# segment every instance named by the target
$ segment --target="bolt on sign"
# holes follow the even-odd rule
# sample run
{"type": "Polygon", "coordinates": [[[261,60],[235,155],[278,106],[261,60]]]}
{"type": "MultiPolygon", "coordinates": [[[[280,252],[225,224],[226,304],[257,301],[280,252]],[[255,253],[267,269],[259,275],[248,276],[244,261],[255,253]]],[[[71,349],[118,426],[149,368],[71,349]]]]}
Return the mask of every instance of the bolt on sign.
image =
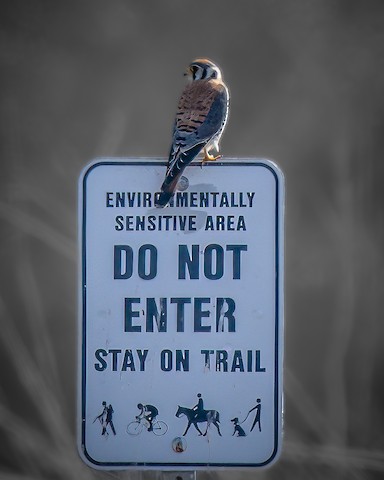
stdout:
{"type": "Polygon", "coordinates": [[[164,161],[151,159],[100,159],[84,169],[80,181],[80,202],[79,206],[81,255],[79,447],[82,458],[94,468],[121,469],[195,470],[210,467],[262,467],[274,461],[280,451],[282,423],[283,281],[283,238],[284,184],[282,172],[271,161],[256,159],[232,159],[204,164],[194,162],[185,171],[170,205],[162,210],[153,206],[167,166],[164,161]]]}

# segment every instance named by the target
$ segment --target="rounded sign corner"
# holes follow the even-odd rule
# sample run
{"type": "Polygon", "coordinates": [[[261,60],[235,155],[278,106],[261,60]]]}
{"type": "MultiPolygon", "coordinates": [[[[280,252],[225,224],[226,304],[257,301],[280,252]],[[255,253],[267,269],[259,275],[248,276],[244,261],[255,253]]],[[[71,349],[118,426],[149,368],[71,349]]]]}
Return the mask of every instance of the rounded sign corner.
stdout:
{"type": "MultiPolygon", "coordinates": [[[[82,187],[86,181],[91,172],[100,166],[107,165],[111,163],[112,159],[108,158],[100,157],[96,157],[88,162],[82,169],[80,172],[79,177],[79,183],[80,187],[82,187]]],[[[114,163],[118,163],[118,159],[114,159],[114,163]]]]}
{"type": "Polygon", "coordinates": [[[88,467],[99,470],[102,470],[106,468],[103,463],[96,460],[89,454],[86,448],[85,444],[84,444],[80,441],[77,446],[78,453],[80,458],[88,467]]]}

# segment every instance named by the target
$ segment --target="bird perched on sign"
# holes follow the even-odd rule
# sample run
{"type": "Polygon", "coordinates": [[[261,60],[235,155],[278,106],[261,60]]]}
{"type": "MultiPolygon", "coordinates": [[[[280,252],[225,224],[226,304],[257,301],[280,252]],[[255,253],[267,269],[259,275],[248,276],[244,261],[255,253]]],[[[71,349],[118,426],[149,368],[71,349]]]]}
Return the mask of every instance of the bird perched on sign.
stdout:
{"type": "Polygon", "coordinates": [[[222,75],[218,66],[208,59],[196,59],[189,66],[185,74],[189,81],[181,95],[178,105],[174,127],[172,142],[165,178],[156,202],[156,207],[165,207],[173,196],[180,178],[187,165],[191,163],[200,152],[204,152],[203,162],[217,160],[221,155],[214,156],[209,153],[214,148],[218,154],[220,139],[227,121],[229,108],[229,92],[222,79],[222,75]]]}

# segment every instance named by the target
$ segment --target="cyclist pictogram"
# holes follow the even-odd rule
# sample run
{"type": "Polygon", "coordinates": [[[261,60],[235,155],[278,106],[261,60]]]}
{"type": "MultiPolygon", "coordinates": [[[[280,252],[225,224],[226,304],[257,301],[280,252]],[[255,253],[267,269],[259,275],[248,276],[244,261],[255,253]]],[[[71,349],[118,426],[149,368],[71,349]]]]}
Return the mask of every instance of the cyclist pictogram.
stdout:
{"type": "Polygon", "coordinates": [[[156,408],[156,415],[152,415],[146,412],[151,411],[150,406],[144,406],[140,404],[138,406],[142,411],[140,415],[136,416],[136,420],[129,423],[126,428],[127,434],[135,436],[141,434],[144,428],[149,432],[153,432],[155,435],[160,436],[165,434],[168,429],[168,425],[164,422],[156,419],[158,413],[156,408]]]}

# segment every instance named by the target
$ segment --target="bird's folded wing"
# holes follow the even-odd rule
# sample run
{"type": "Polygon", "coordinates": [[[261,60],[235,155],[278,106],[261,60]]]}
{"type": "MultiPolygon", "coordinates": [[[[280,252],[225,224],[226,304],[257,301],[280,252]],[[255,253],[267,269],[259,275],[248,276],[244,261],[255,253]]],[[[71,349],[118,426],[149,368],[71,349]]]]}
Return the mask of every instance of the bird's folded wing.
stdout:
{"type": "Polygon", "coordinates": [[[180,99],[176,116],[173,135],[173,141],[169,157],[168,166],[168,170],[172,169],[173,164],[176,162],[180,153],[184,153],[201,143],[202,147],[221,130],[226,120],[228,108],[228,92],[225,86],[219,82],[194,82],[186,87],[180,99]]]}

